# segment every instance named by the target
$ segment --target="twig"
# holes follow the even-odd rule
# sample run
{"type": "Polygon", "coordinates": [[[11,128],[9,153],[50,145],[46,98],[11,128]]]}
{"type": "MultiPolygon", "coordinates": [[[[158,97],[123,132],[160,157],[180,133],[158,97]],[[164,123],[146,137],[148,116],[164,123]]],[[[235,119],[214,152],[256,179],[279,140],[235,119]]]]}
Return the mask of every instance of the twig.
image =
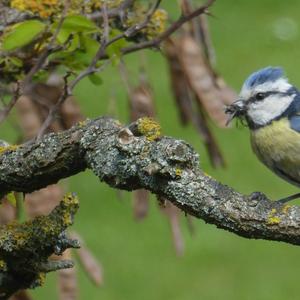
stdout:
{"type": "Polygon", "coordinates": [[[71,75],[68,73],[64,78],[64,88],[60,97],[54,106],[52,106],[45,121],[42,125],[40,130],[37,136],[37,140],[40,140],[48,128],[51,124],[57,113],[60,107],[64,102],[71,94],[76,85],[85,77],[95,72],[103,69],[103,66],[97,69],[96,65],[100,58],[105,52],[108,43],[109,31],[109,22],[107,14],[107,8],[105,3],[102,8],[103,18],[103,32],[102,41],[100,46],[96,54],[92,60],[89,66],[83,71],[69,84],[68,83],[67,78],[71,75]]]}
{"type": "Polygon", "coordinates": [[[121,49],[122,54],[128,54],[140,50],[153,47],[158,47],[162,41],[166,39],[182,26],[183,24],[200,15],[204,13],[206,13],[207,9],[216,1],[214,0],[208,0],[207,3],[195,10],[189,14],[185,15],[183,15],[175,22],[164,32],[157,37],[149,41],[144,42],[128,47],[121,49]]]}
{"type": "MultiPolygon", "coordinates": [[[[103,18],[103,27],[104,31],[103,38],[101,45],[98,51],[94,57],[89,67],[82,72],[74,79],[70,85],[70,90],[73,90],[76,85],[85,77],[97,71],[95,67],[97,63],[102,57],[106,55],[105,51],[107,47],[119,40],[126,37],[131,37],[146,27],[151,19],[151,18],[159,6],[162,0],[157,0],[156,2],[147,14],[145,20],[138,24],[133,25],[124,32],[120,34],[109,40],[108,35],[109,37],[109,22],[107,13],[102,12],[103,18]]],[[[105,10],[107,12],[106,7],[105,10]]]]}
{"type": "MultiPolygon", "coordinates": [[[[126,10],[133,4],[135,0],[124,0],[119,6],[119,7],[112,9],[107,12],[107,16],[110,18],[115,18],[113,17],[121,16],[121,19],[123,19],[123,15],[124,15],[126,10]]],[[[86,16],[90,19],[93,20],[97,20],[103,18],[103,12],[101,11],[97,11],[86,16]]]]}
{"type": "Polygon", "coordinates": [[[56,29],[49,43],[43,50],[37,61],[33,66],[29,72],[27,74],[22,83],[22,87],[26,92],[26,90],[34,75],[41,69],[49,55],[53,52],[54,48],[53,47],[65,19],[70,4],[69,1],[65,1],[67,2],[64,7],[61,17],[59,21],[56,29]]]}
{"type": "MultiPolygon", "coordinates": [[[[138,24],[133,25],[124,32],[109,40],[109,19],[106,5],[103,5],[102,9],[103,23],[103,34],[101,44],[96,54],[87,68],[83,71],[70,83],[69,87],[66,87],[68,93],[63,97],[64,93],[50,111],[49,114],[38,135],[38,140],[42,136],[51,123],[51,122],[58,110],[60,105],[64,102],[68,95],[71,95],[74,88],[83,78],[100,70],[95,67],[97,62],[103,58],[107,58],[106,50],[108,46],[121,39],[127,37],[131,37],[146,27],[151,19],[151,18],[159,6],[162,0],[157,0],[147,14],[145,20],[138,24]]],[[[150,41],[141,43],[127,48],[121,49],[121,53],[125,54],[146,48],[157,46],[179,28],[186,22],[206,11],[208,7],[212,5],[215,0],[209,0],[206,4],[187,15],[183,15],[175,22],[163,33],[156,38],[150,41]]]]}
{"type": "Polygon", "coordinates": [[[45,132],[51,124],[57,112],[62,104],[67,98],[70,95],[68,85],[68,78],[71,74],[72,73],[67,73],[64,77],[64,87],[60,97],[57,102],[53,105],[49,111],[48,115],[46,119],[42,125],[37,136],[37,140],[39,141],[44,134],[45,132]]]}
{"type": "Polygon", "coordinates": [[[96,65],[100,58],[105,52],[106,47],[112,43],[110,42],[109,41],[109,22],[107,12],[107,8],[105,4],[104,4],[102,8],[103,20],[103,32],[101,44],[96,54],[92,60],[89,66],[76,77],[71,83],[69,88],[71,92],[78,83],[80,81],[85,77],[97,71],[99,71],[100,70],[96,68],[96,65]]]}
{"type": "Polygon", "coordinates": [[[0,123],[2,123],[6,118],[10,112],[12,108],[13,108],[20,96],[20,82],[17,82],[17,84],[14,93],[13,91],[13,95],[10,101],[0,112],[0,123]]]}
{"type": "Polygon", "coordinates": [[[153,6],[148,12],[144,21],[138,24],[132,26],[125,31],[124,36],[125,37],[131,37],[135,35],[135,34],[143,29],[147,26],[156,10],[157,10],[162,0],[157,0],[153,6]]]}

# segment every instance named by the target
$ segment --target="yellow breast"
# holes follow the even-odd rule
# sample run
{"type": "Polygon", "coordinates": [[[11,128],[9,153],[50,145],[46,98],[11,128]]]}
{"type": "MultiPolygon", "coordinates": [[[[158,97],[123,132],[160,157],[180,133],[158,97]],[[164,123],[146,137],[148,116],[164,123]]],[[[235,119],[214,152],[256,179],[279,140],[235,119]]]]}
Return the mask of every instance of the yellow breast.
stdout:
{"type": "Polygon", "coordinates": [[[256,130],[251,131],[251,142],[253,150],[260,160],[273,171],[278,175],[291,182],[298,185],[298,181],[300,184],[300,133],[290,128],[289,122],[286,118],[278,121],[274,121],[269,125],[263,127],[256,130]]]}

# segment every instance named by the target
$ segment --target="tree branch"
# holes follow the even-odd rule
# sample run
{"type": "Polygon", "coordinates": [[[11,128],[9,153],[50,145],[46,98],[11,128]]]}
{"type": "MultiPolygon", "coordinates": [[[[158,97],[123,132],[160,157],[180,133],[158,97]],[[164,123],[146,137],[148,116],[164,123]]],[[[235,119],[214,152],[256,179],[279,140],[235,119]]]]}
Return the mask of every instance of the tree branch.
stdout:
{"type": "Polygon", "coordinates": [[[73,195],[70,194],[65,196],[59,205],[47,216],[41,216],[22,224],[14,223],[9,224],[0,227],[0,299],[8,299],[9,296],[21,289],[33,288],[43,284],[43,278],[47,272],[55,271],[61,269],[73,267],[73,262],[68,260],[48,260],[49,256],[53,254],[61,255],[67,248],[79,248],[79,242],[68,238],[65,231],[73,222],[73,218],[78,208],[78,199],[73,195]]]}
{"type": "Polygon", "coordinates": [[[147,119],[141,119],[128,127],[123,127],[115,120],[108,118],[101,118],[81,123],[64,132],[47,134],[38,142],[33,142],[22,145],[15,150],[9,147],[0,156],[0,189],[3,194],[13,190],[27,193],[43,187],[89,168],[103,181],[115,188],[130,190],[145,188],[160,196],[165,197],[184,211],[219,227],[245,237],[250,238],[283,241],[291,244],[300,245],[300,207],[285,205],[268,200],[263,194],[257,193],[250,196],[243,195],[207,176],[199,168],[199,160],[198,155],[186,142],[168,137],[157,137],[154,125],[147,119]]]}

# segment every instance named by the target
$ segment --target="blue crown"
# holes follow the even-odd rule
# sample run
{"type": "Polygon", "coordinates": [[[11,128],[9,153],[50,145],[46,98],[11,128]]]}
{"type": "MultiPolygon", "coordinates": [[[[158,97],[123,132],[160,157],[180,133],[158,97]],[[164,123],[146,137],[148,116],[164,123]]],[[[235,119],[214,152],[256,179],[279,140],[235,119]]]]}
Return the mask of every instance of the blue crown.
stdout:
{"type": "Polygon", "coordinates": [[[256,72],[251,74],[246,80],[244,84],[244,86],[248,88],[252,88],[258,85],[268,82],[273,82],[280,78],[284,75],[282,68],[278,67],[266,67],[256,72]]]}

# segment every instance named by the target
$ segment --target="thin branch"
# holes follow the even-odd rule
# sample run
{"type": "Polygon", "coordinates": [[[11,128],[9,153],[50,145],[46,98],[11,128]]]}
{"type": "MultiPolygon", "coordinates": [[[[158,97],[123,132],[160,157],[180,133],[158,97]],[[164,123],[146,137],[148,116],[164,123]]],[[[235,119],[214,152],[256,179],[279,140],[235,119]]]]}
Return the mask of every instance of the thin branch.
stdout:
{"type": "Polygon", "coordinates": [[[15,91],[13,91],[13,95],[10,101],[0,112],[0,124],[5,120],[16,103],[20,96],[20,82],[17,82],[16,85],[15,91]]]}
{"type": "Polygon", "coordinates": [[[125,31],[124,33],[124,37],[133,37],[136,33],[141,31],[142,29],[146,28],[149,23],[150,22],[153,15],[158,8],[162,1],[163,0],[157,0],[150,10],[147,12],[146,17],[143,22],[140,23],[132,26],[125,31]]]}
{"type": "Polygon", "coordinates": [[[68,73],[64,76],[64,86],[61,95],[55,104],[50,109],[48,115],[46,119],[42,125],[37,136],[37,140],[40,140],[43,135],[51,124],[57,113],[60,107],[64,102],[70,94],[69,92],[68,83],[68,77],[72,74],[68,73]]]}
{"type": "Polygon", "coordinates": [[[206,4],[200,7],[189,14],[185,15],[183,15],[175,22],[164,32],[157,37],[149,41],[144,42],[128,47],[121,49],[122,54],[127,54],[138,51],[143,49],[155,47],[157,48],[159,45],[181,27],[182,25],[196,17],[202,14],[207,12],[207,9],[216,1],[214,0],[208,0],[206,4]]]}
{"type": "Polygon", "coordinates": [[[49,55],[53,53],[54,47],[55,42],[60,31],[66,16],[70,4],[67,0],[65,4],[64,2],[64,9],[61,16],[55,31],[50,41],[46,47],[43,50],[38,58],[36,63],[35,63],[31,69],[27,74],[22,83],[22,88],[26,91],[27,86],[31,83],[33,77],[43,66],[49,55]]]}
{"type": "Polygon", "coordinates": [[[16,103],[21,93],[21,89],[26,92],[31,82],[34,75],[41,69],[49,55],[53,53],[54,47],[53,47],[57,37],[60,31],[62,26],[69,7],[69,1],[65,6],[57,27],[49,43],[43,50],[38,58],[36,62],[30,70],[25,77],[22,82],[17,84],[17,88],[13,95],[11,100],[7,106],[0,112],[0,123],[2,123],[6,118],[16,103]]]}
{"type": "MultiPolygon", "coordinates": [[[[126,10],[131,6],[132,6],[135,0],[124,0],[119,6],[119,7],[109,10],[107,14],[109,18],[114,18],[118,16],[120,16],[121,19],[123,19],[123,15],[124,15],[126,10]]],[[[103,13],[102,11],[98,11],[87,15],[88,18],[92,20],[98,20],[103,18],[103,13]]]]}
{"type": "MultiPolygon", "coordinates": [[[[37,137],[39,140],[51,123],[61,105],[72,92],[74,88],[83,78],[100,70],[96,68],[97,62],[102,58],[106,57],[106,50],[108,46],[121,39],[131,37],[146,27],[150,21],[153,15],[159,6],[162,0],[156,0],[154,4],[147,14],[145,19],[141,23],[133,25],[124,32],[110,40],[109,39],[109,19],[106,5],[103,5],[102,9],[103,23],[103,34],[101,44],[96,54],[87,68],[83,71],[71,82],[69,86],[64,86],[68,93],[62,92],[61,96],[55,105],[51,109],[46,120],[43,125],[37,137]]],[[[121,50],[124,54],[133,52],[142,49],[150,47],[157,46],[179,28],[186,22],[206,11],[209,6],[215,1],[213,0],[209,0],[206,4],[187,15],[183,15],[175,22],[163,33],[154,40],[138,44],[121,50]]],[[[40,64],[40,63],[33,67],[33,71],[28,74],[29,79],[31,73],[36,72],[35,67],[40,64]]],[[[42,56],[39,60],[47,59],[42,56]]],[[[63,17],[61,20],[61,24],[63,24],[63,17]]],[[[55,33],[58,34],[59,30],[55,33]]]]}
{"type": "Polygon", "coordinates": [[[104,68],[95,68],[100,56],[101,57],[105,52],[105,49],[108,43],[109,31],[109,22],[107,14],[107,8],[105,3],[102,8],[103,16],[104,16],[103,23],[103,32],[101,44],[96,54],[92,60],[89,66],[83,71],[69,84],[68,83],[67,79],[71,74],[67,74],[64,78],[64,88],[62,92],[60,97],[54,106],[52,106],[50,110],[46,119],[42,125],[40,130],[37,136],[37,140],[40,140],[48,128],[51,124],[57,113],[59,109],[66,99],[71,95],[73,90],[78,83],[85,77],[97,71],[100,71],[104,68]]]}
{"type": "Polygon", "coordinates": [[[105,51],[107,47],[119,40],[126,37],[132,37],[138,32],[139,32],[147,26],[151,19],[151,18],[159,6],[162,0],[157,0],[150,10],[148,12],[144,20],[140,23],[134,25],[130,27],[124,32],[116,36],[109,40],[109,22],[106,8],[107,7],[103,6],[103,13],[102,11],[103,19],[103,31],[104,29],[103,38],[100,47],[88,68],[80,73],[73,81],[70,85],[71,92],[77,84],[85,77],[97,71],[95,67],[97,63],[102,57],[106,55],[105,51]]]}
{"type": "Polygon", "coordinates": [[[103,31],[102,40],[99,48],[96,54],[93,58],[89,66],[76,77],[71,83],[69,88],[71,93],[75,86],[85,77],[97,71],[99,71],[100,70],[96,68],[96,65],[100,58],[105,52],[106,47],[112,43],[110,42],[109,44],[109,22],[107,12],[107,8],[105,4],[104,4],[102,8],[103,22],[103,31]]]}
{"type": "MultiPolygon", "coordinates": [[[[208,0],[207,3],[190,13],[186,15],[182,15],[179,19],[170,25],[168,29],[152,40],[143,42],[127,47],[121,49],[121,53],[124,55],[139,51],[140,50],[150,48],[158,48],[161,43],[169,37],[183,25],[187,22],[200,15],[207,12],[208,8],[212,6],[215,0],[208,0]]],[[[115,37],[108,43],[110,44],[122,38],[127,37],[131,37],[138,32],[146,27],[147,23],[145,25],[144,20],[142,23],[137,25],[133,25],[132,28],[128,28],[126,32],[132,33],[132,35],[126,36],[123,32],[115,37]],[[138,28],[138,31],[134,31],[133,28],[138,28]]],[[[99,59],[100,60],[110,58],[105,52],[99,59]]],[[[157,1],[154,7],[158,4],[159,5],[161,1],[157,1]]],[[[148,17],[145,18],[149,21],[148,17]]],[[[155,13],[155,10],[151,12],[155,13]]]]}

